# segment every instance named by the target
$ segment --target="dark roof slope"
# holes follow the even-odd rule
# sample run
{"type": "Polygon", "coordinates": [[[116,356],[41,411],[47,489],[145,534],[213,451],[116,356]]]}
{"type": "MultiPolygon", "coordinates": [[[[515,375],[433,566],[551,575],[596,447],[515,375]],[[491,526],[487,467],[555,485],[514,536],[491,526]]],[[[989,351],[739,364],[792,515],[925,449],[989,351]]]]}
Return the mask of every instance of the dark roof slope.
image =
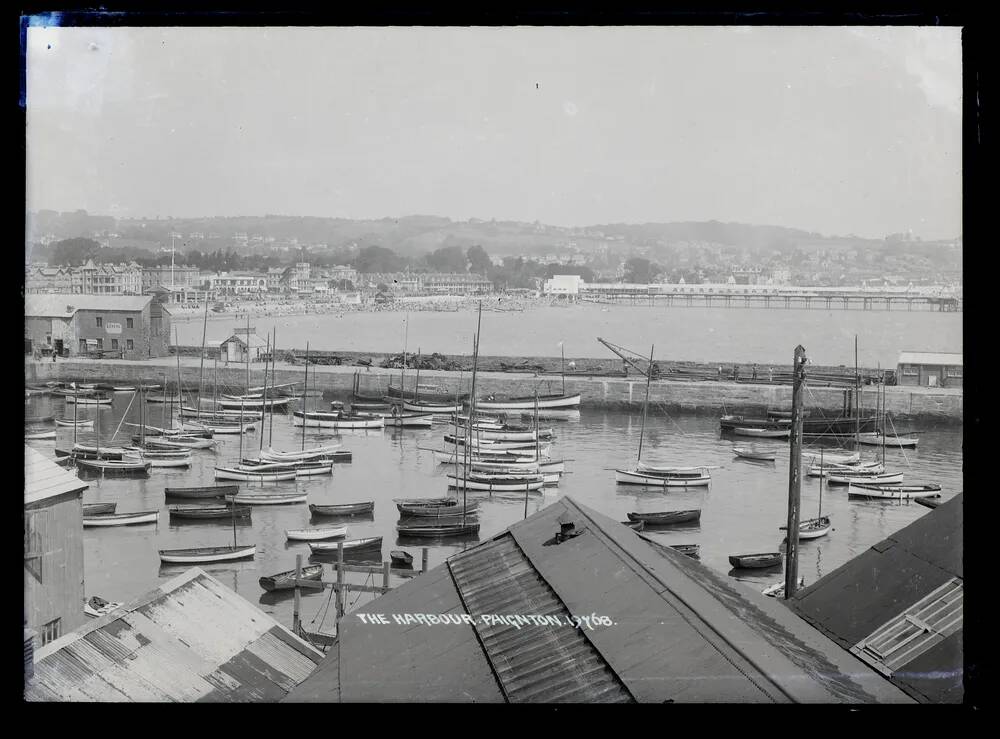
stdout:
{"type": "MultiPolygon", "coordinates": [[[[929,622],[931,629],[943,631],[943,639],[926,630],[923,638],[929,637],[925,652],[916,647],[918,627],[914,624],[914,634],[900,635],[900,640],[914,636],[908,661],[896,665],[889,680],[918,700],[926,702],[961,702],[963,695],[962,599],[964,592],[963,557],[963,493],[956,496],[798,593],[786,603],[796,612],[844,648],[850,650],[939,589],[944,589],[937,606],[930,609],[945,612],[946,605],[950,607],[946,622],[929,622]]],[[[926,617],[911,613],[911,619],[927,621],[926,617]]]]}
{"type": "Polygon", "coordinates": [[[342,619],[339,639],[318,669],[285,699],[291,701],[335,700],[354,701],[470,701],[553,702],[557,701],[724,702],[910,702],[908,698],[875,671],[816,631],[782,604],[708,570],[699,563],[640,537],[631,529],[565,497],[486,542],[450,558],[447,563],[415,579],[342,619]],[[555,534],[567,515],[575,525],[576,535],[557,544],[555,534]],[[388,623],[371,622],[370,614],[381,614],[388,623]]]}

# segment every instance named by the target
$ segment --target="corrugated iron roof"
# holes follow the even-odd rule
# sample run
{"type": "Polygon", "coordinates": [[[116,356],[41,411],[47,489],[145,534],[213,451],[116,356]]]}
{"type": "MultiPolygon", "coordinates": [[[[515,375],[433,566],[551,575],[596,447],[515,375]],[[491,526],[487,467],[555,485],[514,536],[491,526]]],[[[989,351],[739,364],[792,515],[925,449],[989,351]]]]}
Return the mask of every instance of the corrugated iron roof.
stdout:
{"type": "Polygon", "coordinates": [[[448,564],[467,611],[472,617],[482,645],[509,702],[634,702],[633,697],[581,632],[572,626],[572,616],[553,591],[538,574],[510,535],[506,534],[492,541],[450,558],[448,564]],[[482,618],[493,616],[531,615],[557,619],[567,625],[563,628],[534,625],[487,622],[482,618]]]}
{"type": "Polygon", "coordinates": [[[93,621],[41,648],[35,655],[35,678],[24,693],[27,701],[272,702],[279,700],[310,674],[324,655],[199,568],[193,568],[129,604],[93,621]]]}
{"type": "Polygon", "coordinates": [[[135,296],[51,293],[32,293],[25,296],[24,312],[26,317],[55,317],[70,318],[79,310],[134,311],[141,311],[152,300],[152,296],[135,296]]]}
{"type": "Polygon", "coordinates": [[[497,700],[553,702],[562,698],[591,701],[625,693],[639,702],[911,702],[908,697],[873,670],[774,600],[716,574],[694,561],[640,537],[631,529],[565,497],[487,542],[451,558],[449,562],[383,596],[342,620],[340,636],[319,670],[289,695],[288,700],[388,700],[430,701],[497,700]],[[470,623],[393,623],[397,615],[442,613],[478,617],[470,623]],[[511,621],[481,620],[481,616],[559,616],[544,635],[541,623],[519,629],[511,621]],[[576,523],[576,536],[556,544],[560,516],[568,513],[576,523]],[[608,623],[567,627],[566,614],[580,618],[598,616],[608,623]],[[384,614],[389,624],[362,622],[359,614],[384,614]]]}
{"type": "Polygon", "coordinates": [[[77,491],[81,492],[90,486],[75,475],[51,461],[35,449],[25,445],[25,455],[24,472],[25,476],[24,497],[25,506],[67,493],[77,491]]]}
{"type": "MultiPolygon", "coordinates": [[[[842,647],[849,650],[889,621],[953,579],[963,580],[963,494],[960,493],[839,568],[797,593],[787,603],[793,610],[842,647]]],[[[927,702],[961,702],[964,694],[963,681],[964,672],[962,630],[935,644],[888,678],[916,699],[927,702]]]]}
{"type": "Polygon", "coordinates": [[[963,353],[941,353],[904,351],[900,353],[897,364],[943,365],[948,366],[963,366],[963,353]]]}

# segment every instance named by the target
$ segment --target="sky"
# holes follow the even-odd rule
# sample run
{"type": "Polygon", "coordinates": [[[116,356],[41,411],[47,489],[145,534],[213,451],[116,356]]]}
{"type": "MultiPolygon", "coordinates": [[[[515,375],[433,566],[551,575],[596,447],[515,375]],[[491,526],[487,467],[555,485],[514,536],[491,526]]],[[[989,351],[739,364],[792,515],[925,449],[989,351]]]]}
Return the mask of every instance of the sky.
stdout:
{"type": "Polygon", "coordinates": [[[419,214],[546,223],[559,226],[712,220],[788,226],[822,233],[877,238],[909,230],[927,240],[961,235],[962,88],[961,28],[918,27],[70,28],[29,27],[26,60],[27,209],[77,210],[120,218],[291,215],[368,219],[419,214]]]}

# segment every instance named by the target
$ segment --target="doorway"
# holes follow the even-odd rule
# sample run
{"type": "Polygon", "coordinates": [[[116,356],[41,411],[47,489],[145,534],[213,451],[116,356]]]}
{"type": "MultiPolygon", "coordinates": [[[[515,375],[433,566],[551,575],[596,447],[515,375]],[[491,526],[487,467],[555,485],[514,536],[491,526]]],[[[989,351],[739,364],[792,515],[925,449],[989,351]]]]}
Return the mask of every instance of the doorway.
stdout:
{"type": "Polygon", "coordinates": [[[63,348],[64,344],[62,339],[55,339],[54,342],[54,349],[55,353],[59,356],[63,356],[63,348]]]}

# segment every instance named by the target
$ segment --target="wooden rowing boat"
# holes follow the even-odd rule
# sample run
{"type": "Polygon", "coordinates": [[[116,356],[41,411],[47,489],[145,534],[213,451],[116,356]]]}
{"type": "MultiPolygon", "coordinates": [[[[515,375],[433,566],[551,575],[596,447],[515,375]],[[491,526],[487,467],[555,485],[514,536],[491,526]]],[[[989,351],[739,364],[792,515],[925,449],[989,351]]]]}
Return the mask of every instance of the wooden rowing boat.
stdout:
{"type": "Polygon", "coordinates": [[[679,553],[694,559],[700,559],[700,545],[696,544],[676,544],[674,545],[669,545],[669,548],[673,549],[679,553]]]}
{"type": "MultiPolygon", "coordinates": [[[[850,497],[861,497],[877,499],[893,499],[900,500],[924,497],[932,493],[938,493],[941,489],[941,484],[915,484],[907,485],[885,484],[871,484],[853,480],[848,483],[848,493],[850,497]]],[[[900,481],[903,476],[899,474],[900,481]]]]}
{"type": "MultiPolygon", "coordinates": [[[[777,598],[783,598],[785,591],[785,581],[781,581],[765,588],[760,592],[766,596],[777,598]]],[[[800,588],[804,587],[805,583],[804,578],[800,576],[798,586],[800,588]]]]}
{"type": "Polygon", "coordinates": [[[293,480],[297,477],[295,469],[273,470],[258,472],[254,472],[239,468],[215,467],[215,480],[231,480],[262,483],[267,482],[273,482],[293,480]]]}
{"type": "Polygon", "coordinates": [[[524,396],[516,397],[512,396],[490,395],[476,401],[475,405],[477,410],[490,411],[533,411],[536,407],[540,410],[575,409],[580,405],[581,395],[577,393],[568,395],[558,394],[550,394],[534,396],[524,396]]]}
{"type": "Polygon", "coordinates": [[[867,475],[841,475],[840,473],[827,475],[827,483],[831,485],[849,485],[861,483],[873,486],[902,484],[903,478],[903,473],[899,473],[891,473],[867,475]]]}
{"type": "Polygon", "coordinates": [[[741,436],[764,438],[789,438],[790,434],[790,429],[786,428],[781,428],[773,429],[736,426],[731,429],[731,433],[741,436]]]}
{"type": "Polygon", "coordinates": [[[421,537],[429,538],[472,535],[478,533],[480,524],[477,520],[472,522],[442,524],[438,522],[430,523],[401,523],[397,525],[397,531],[400,536],[421,537]]]}
{"type": "Polygon", "coordinates": [[[401,405],[404,411],[408,411],[414,413],[427,413],[437,415],[449,415],[454,413],[461,412],[463,407],[461,403],[457,404],[453,403],[439,403],[415,401],[404,400],[401,405]]]}
{"type": "Polygon", "coordinates": [[[83,516],[93,516],[101,514],[105,514],[114,513],[116,508],[116,502],[112,502],[108,503],[97,503],[83,504],[83,516]]]}
{"type": "Polygon", "coordinates": [[[254,558],[256,550],[255,544],[246,545],[165,550],[159,550],[159,555],[162,562],[167,563],[189,564],[228,561],[254,558]]]}
{"type": "Polygon", "coordinates": [[[745,569],[756,569],[767,568],[781,565],[782,561],[782,554],[779,552],[770,552],[768,553],[762,553],[735,555],[728,556],[728,560],[734,568],[745,569]]]}
{"type": "Polygon", "coordinates": [[[172,505],[167,507],[171,518],[177,518],[203,520],[210,519],[250,519],[252,508],[248,506],[205,506],[183,505],[172,505]]]}
{"type": "Polygon", "coordinates": [[[220,486],[206,486],[165,488],[164,492],[166,497],[185,498],[214,498],[223,497],[229,495],[235,495],[239,493],[239,486],[235,485],[222,485],[220,486]]]}
{"type": "Polygon", "coordinates": [[[449,488],[498,492],[513,492],[537,490],[543,487],[545,483],[544,477],[538,475],[521,477],[484,475],[461,475],[447,474],[449,488]]]}
{"type": "Polygon", "coordinates": [[[374,510],[374,501],[353,503],[326,505],[314,504],[310,504],[309,507],[311,514],[319,516],[351,516],[372,514],[374,510]]]}
{"type": "Polygon", "coordinates": [[[632,484],[656,487],[683,487],[702,486],[710,484],[711,477],[706,470],[699,475],[670,475],[645,473],[637,470],[615,470],[615,481],[619,484],[632,484]]]}
{"type": "Polygon", "coordinates": [[[310,549],[315,553],[327,553],[331,552],[336,553],[342,544],[344,551],[355,550],[363,550],[381,548],[383,536],[377,536],[344,541],[333,543],[309,543],[310,549]]]}
{"type": "Polygon", "coordinates": [[[857,435],[855,440],[858,444],[873,446],[883,446],[897,448],[915,448],[918,444],[919,439],[912,437],[903,437],[891,435],[883,435],[878,432],[857,435]]]}
{"type": "Polygon", "coordinates": [[[304,414],[300,411],[293,411],[293,425],[297,427],[344,429],[375,429],[384,428],[386,420],[381,417],[351,416],[338,413],[308,412],[304,414]]]}
{"type": "Polygon", "coordinates": [[[629,521],[621,522],[622,524],[631,528],[636,531],[643,531],[645,527],[645,522],[641,520],[636,521],[629,521]]]}
{"type": "Polygon", "coordinates": [[[425,505],[418,505],[396,504],[401,516],[414,517],[436,517],[447,516],[451,517],[474,514],[478,509],[478,501],[472,501],[464,505],[431,506],[425,505]]]}
{"type": "Polygon", "coordinates": [[[65,419],[59,418],[54,420],[57,426],[83,428],[92,428],[95,422],[91,419],[79,420],[74,422],[72,419],[65,419]]]}
{"type": "Polygon", "coordinates": [[[54,440],[56,437],[56,431],[54,430],[25,430],[24,437],[25,440],[54,440]]]}
{"type": "Polygon", "coordinates": [[[860,463],[851,465],[840,465],[830,464],[814,465],[810,467],[808,474],[811,477],[827,477],[831,475],[835,475],[841,477],[849,477],[854,476],[861,477],[880,474],[884,473],[885,469],[883,463],[877,462],[860,463]]]}
{"type": "Polygon", "coordinates": [[[112,405],[112,397],[90,396],[82,394],[77,395],[69,394],[65,395],[65,403],[75,403],[79,405],[108,406],[112,405]]]}
{"type": "Polygon", "coordinates": [[[919,504],[932,509],[937,507],[941,504],[940,495],[932,495],[930,496],[923,496],[915,498],[914,501],[919,504]]]}
{"type": "Polygon", "coordinates": [[[758,461],[775,461],[776,457],[776,453],[772,451],[759,451],[751,448],[743,447],[734,447],[733,450],[737,457],[758,461]]]}
{"type": "Polygon", "coordinates": [[[304,493],[272,494],[263,494],[241,493],[234,496],[226,494],[225,499],[229,502],[237,504],[252,505],[272,505],[306,503],[308,495],[304,493]]]}
{"type": "Polygon", "coordinates": [[[641,521],[648,525],[664,526],[701,520],[700,519],[701,509],[694,509],[692,510],[669,511],[659,512],[646,512],[628,513],[627,516],[631,522],[641,521]]]}
{"type": "MultiPolygon", "coordinates": [[[[259,577],[259,583],[262,588],[269,592],[280,590],[292,589],[295,587],[296,571],[294,569],[287,571],[268,576],[259,577]]],[[[320,581],[323,573],[323,564],[303,566],[299,572],[299,579],[303,580],[320,581]]]]}
{"type": "MultiPolygon", "coordinates": [[[[162,437],[156,437],[154,440],[146,439],[145,443],[147,448],[154,449],[205,449],[214,447],[218,443],[214,440],[210,439],[182,436],[164,436],[162,437]]],[[[133,434],[132,440],[137,443],[142,442],[142,437],[133,434]]]]}
{"type": "Polygon", "coordinates": [[[294,541],[320,541],[344,537],[347,533],[347,526],[339,526],[337,527],[318,528],[310,529],[286,530],[286,539],[294,541]]]}
{"type": "Polygon", "coordinates": [[[138,476],[148,476],[152,464],[142,461],[132,461],[127,459],[119,460],[100,459],[92,460],[76,458],[75,462],[81,470],[107,475],[138,476]]]}
{"type": "Polygon", "coordinates": [[[159,510],[151,510],[128,513],[115,513],[91,515],[85,515],[83,518],[83,527],[96,527],[119,526],[150,523],[157,523],[159,510]]]}
{"type": "MultiPolygon", "coordinates": [[[[825,516],[801,521],[799,522],[798,540],[819,538],[828,534],[832,528],[831,518],[825,516]]],[[[779,530],[787,531],[787,526],[780,526],[779,530]]]]}

